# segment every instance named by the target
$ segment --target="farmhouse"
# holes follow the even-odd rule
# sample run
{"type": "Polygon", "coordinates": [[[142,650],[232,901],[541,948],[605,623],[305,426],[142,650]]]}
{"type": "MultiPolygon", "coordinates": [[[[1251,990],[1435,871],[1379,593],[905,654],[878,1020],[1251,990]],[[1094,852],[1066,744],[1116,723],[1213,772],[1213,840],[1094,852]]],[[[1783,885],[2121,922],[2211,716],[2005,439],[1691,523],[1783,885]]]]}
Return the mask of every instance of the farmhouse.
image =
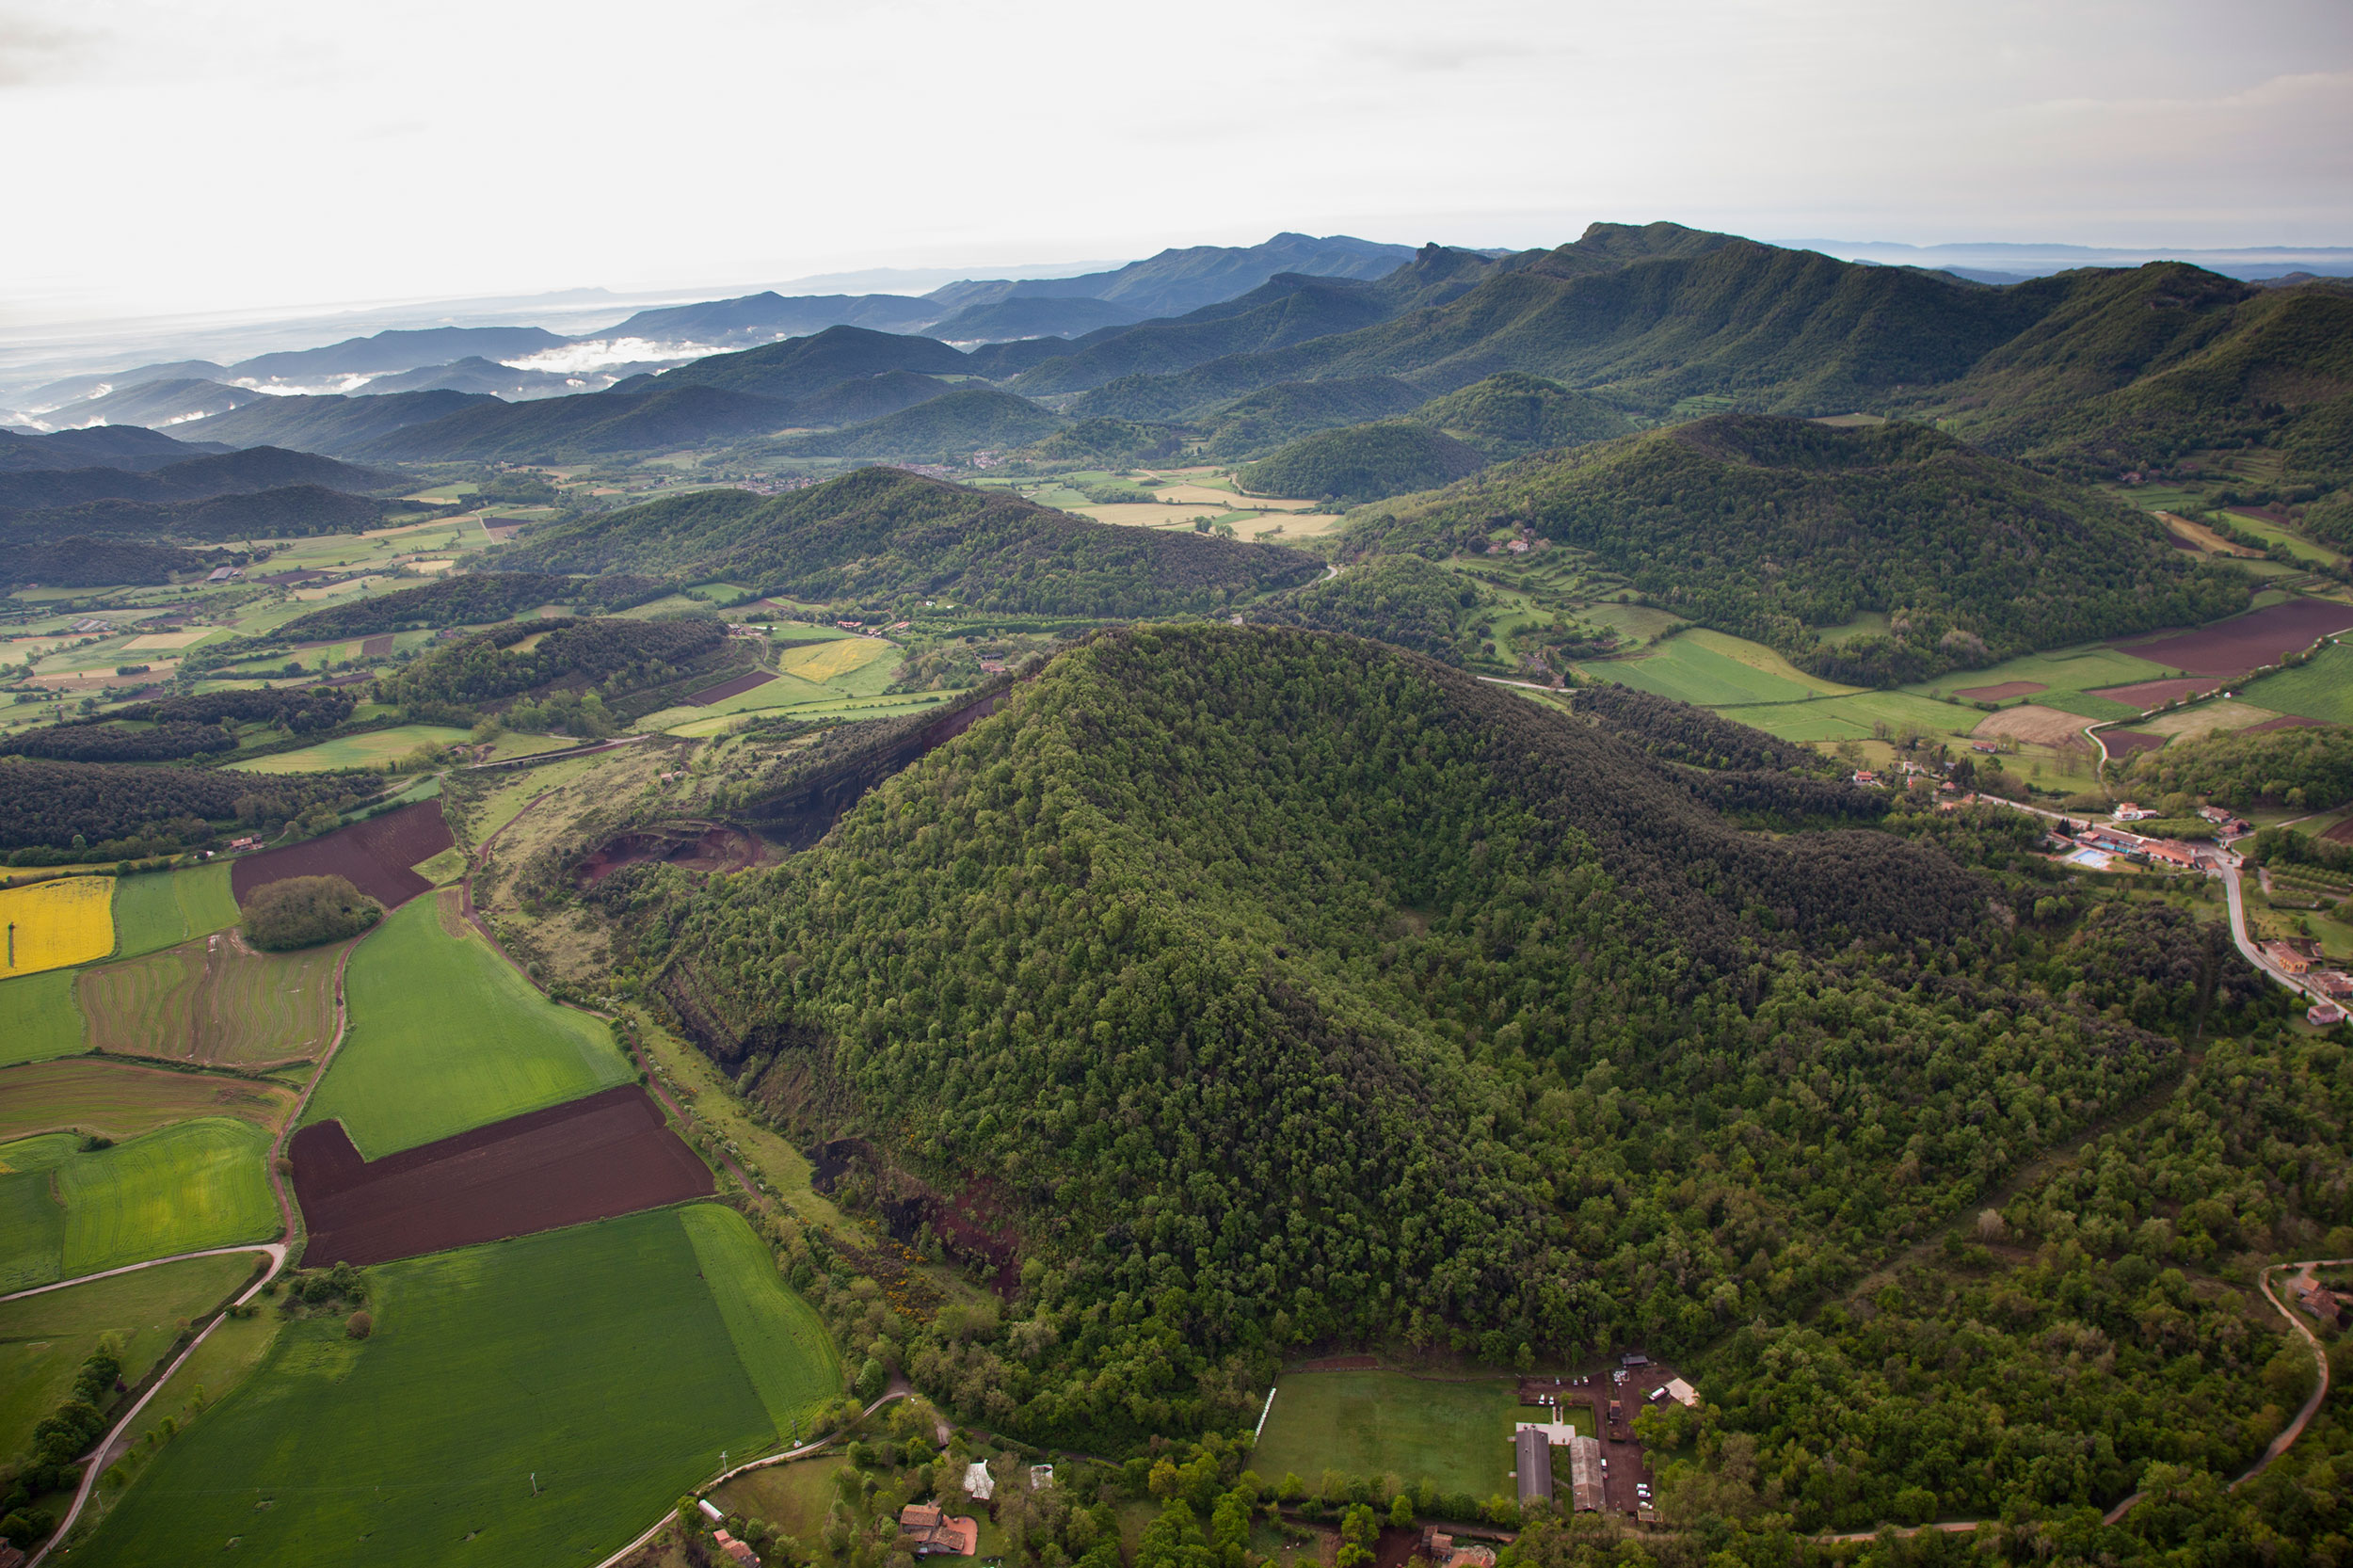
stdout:
{"type": "Polygon", "coordinates": [[[1600,1512],[1604,1507],[1604,1477],[1599,1441],[1594,1437],[1580,1435],[1572,1439],[1569,1445],[1572,1501],[1573,1510],[1582,1512],[1600,1512]]]}
{"type": "Polygon", "coordinates": [[[1518,1502],[1524,1508],[1533,1501],[1552,1498],[1553,1491],[1549,1441],[1541,1428],[1524,1426],[1515,1433],[1514,1442],[1518,1502]]]}
{"type": "Polygon", "coordinates": [[[2306,1010],[2308,1022],[2317,1027],[2331,1027],[2345,1020],[2347,1016],[2344,1008],[2331,1001],[2320,1001],[2306,1010]]]}
{"type": "Polygon", "coordinates": [[[2122,822],[2142,820],[2155,816],[2155,812],[2128,800],[2118,804],[2111,814],[2114,821],[2122,822]]]}
{"type": "Polygon", "coordinates": [[[936,1555],[973,1556],[977,1552],[978,1522],[968,1517],[947,1516],[937,1505],[908,1504],[900,1511],[902,1541],[916,1556],[936,1555]]]}
{"type": "Polygon", "coordinates": [[[2339,1322],[2342,1317],[2342,1304],[2333,1292],[2313,1281],[2307,1280],[2293,1289],[2297,1299],[2308,1313],[2323,1322],[2333,1325],[2339,1322]]]}
{"type": "Polygon", "coordinates": [[[2314,969],[2307,977],[2309,985],[2331,1000],[2340,1000],[2353,997],[2353,976],[2338,969],[2314,969]]]}
{"type": "Polygon", "coordinates": [[[2201,864],[2201,857],[2187,845],[2174,840],[2141,840],[2140,850],[2153,860],[2188,869],[2195,869],[2201,864]]]}
{"type": "Polygon", "coordinates": [[[2285,942],[2274,941],[2262,944],[2259,950],[2265,959],[2286,974],[2298,975],[2306,973],[2313,966],[2310,958],[2285,942]]]}
{"type": "Polygon", "coordinates": [[[1452,1534],[1425,1528],[1418,1553],[1435,1568],[1495,1568],[1497,1559],[1496,1549],[1490,1544],[1476,1543],[1458,1544],[1452,1534]]]}
{"type": "Polygon", "coordinates": [[[759,1568],[759,1558],[754,1549],[724,1528],[714,1531],[713,1540],[723,1554],[744,1568],[759,1568]]]}

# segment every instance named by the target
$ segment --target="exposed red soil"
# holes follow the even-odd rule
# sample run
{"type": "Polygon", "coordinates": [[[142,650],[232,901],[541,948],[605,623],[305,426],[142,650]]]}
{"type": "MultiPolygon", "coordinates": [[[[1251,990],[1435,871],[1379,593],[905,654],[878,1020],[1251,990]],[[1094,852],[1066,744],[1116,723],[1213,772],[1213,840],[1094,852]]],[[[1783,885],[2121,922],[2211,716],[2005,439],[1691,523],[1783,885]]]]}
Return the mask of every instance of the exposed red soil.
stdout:
{"type": "Polygon", "coordinates": [[[2156,680],[2095,690],[2090,694],[2146,710],[2176,699],[2202,694],[2217,689],[2225,682],[2222,677],[2203,676],[2156,680]]]}
{"type": "Polygon", "coordinates": [[[455,845],[437,799],[401,808],[305,842],[269,850],[235,860],[232,872],[232,893],[241,904],[254,889],[273,882],[300,876],[340,875],[390,909],[396,907],[432,886],[409,868],[455,845]]]}
{"type": "Polygon", "coordinates": [[[1993,685],[1955,690],[1954,696],[1975,701],[1996,701],[2041,693],[2049,688],[2043,683],[2026,680],[2011,680],[1993,685]]]}
{"type": "Polygon", "coordinates": [[[765,671],[753,671],[711,687],[688,695],[682,700],[686,705],[707,706],[753,690],[775,680],[775,675],[765,671]]]}
{"type": "Polygon", "coordinates": [[[632,863],[664,861],[698,872],[731,873],[759,863],[760,842],[749,834],[728,827],[712,824],[696,834],[644,831],[622,834],[599,848],[573,872],[577,885],[587,886],[632,863]]]}
{"type": "Polygon", "coordinates": [[[2108,645],[2150,661],[2199,675],[2234,677],[2277,661],[2284,654],[2306,648],[2321,636],[2353,628],[2353,607],[2301,597],[2206,627],[2138,642],[2114,640],[2108,645]]]}
{"type": "Polygon", "coordinates": [[[388,656],[393,651],[394,636],[391,634],[380,634],[366,638],[360,645],[360,656],[372,658],[388,656]]]}
{"type": "Polygon", "coordinates": [[[673,1132],[643,1088],[633,1082],[370,1162],[362,1160],[339,1121],[302,1128],[290,1145],[296,1190],[311,1237],[304,1261],[311,1266],[337,1261],[366,1265],[593,1221],[712,1194],[710,1170],[673,1132]]]}
{"type": "Polygon", "coordinates": [[[2323,839],[2330,841],[2341,842],[2353,841],[2353,819],[2349,819],[2333,825],[2322,835],[2323,839]]]}
{"type": "Polygon", "coordinates": [[[2252,734],[2300,728],[2327,728],[2327,722],[2300,716],[2287,715],[2267,720],[2240,730],[2239,734],[2252,734]]]}
{"type": "Polygon", "coordinates": [[[2165,736],[2121,730],[2103,730],[2100,735],[2110,756],[2161,749],[2167,743],[2169,738],[2165,736]]]}

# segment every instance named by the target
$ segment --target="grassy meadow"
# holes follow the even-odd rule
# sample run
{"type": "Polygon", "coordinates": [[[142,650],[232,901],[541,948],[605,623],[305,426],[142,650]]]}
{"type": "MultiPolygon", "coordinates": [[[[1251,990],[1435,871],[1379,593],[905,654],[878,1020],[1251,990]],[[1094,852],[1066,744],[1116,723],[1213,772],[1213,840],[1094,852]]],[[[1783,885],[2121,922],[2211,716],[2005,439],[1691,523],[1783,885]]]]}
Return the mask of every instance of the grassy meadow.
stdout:
{"type": "Polygon", "coordinates": [[[0,1071],[0,1139],[19,1139],[44,1132],[72,1130],[124,1142],[184,1119],[216,1115],[240,1118],[271,1128],[292,1109],[296,1093],[282,1084],[225,1074],[199,1074],[82,1057],[23,1064],[0,1071]]]}
{"type": "Polygon", "coordinates": [[[116,945],[110,906],[117,878],[69,875],[0,891],[0,927],[5,927],[5,949],[0,951],[0,977],[13,979],[105,957],[116,945]]]}
{"type": "Polygon", "coordinates": [[[2235,688],[2237,696],[2248,703],[2281,713],[2333,723],[2353,723],[2353,648],[2332,642],[2306,664],[2260,678],[2252,683],[2235,688]]]}
{"type": "Polygon", "coordinates": [[[283,953],[261,953],[230,937],[212,937],[81,971],[77,981],[89,1045],[109,1052],[235,1065],[254,1065],[316,1056],[332,1037],[335,1019],[333,976],[346,944],[335,944],[283,953]]]}
{"type": "Polygon", "coordinates": [[[1513,1422],[1520,1416],[1515,1384],[1506,1380],[1457,1383],[1429,1381],[1378,1370],[1292,1374],[1282,1379],[1252,1460],[1253,1468],[1272,1481],[1289,1472],[1313,1484],[1326,1468],[1354,1475],[1395,1474],[1408,1481],[1425,1480],[1437,1489],[1483,1498],[1511,1490],[1513,1422]]]}
{"type": "Polygon", "coordinates": [[[1849,695],[1859,690],[1805,674],[1763,645],[1696,627],[1662,642],[1643,657],[1579,665],[1581,671],[1656,695],[1707,707],[1807,701],[1818,697],[1849,695]]]}
{"type": "MultiPolygon", "coordinates": [[[[761,1389],[833,1377],[778,1371],[803,1352],[787,1341],[740,1342],[697,1269],[704,1263],[683,1210],[664,1209],[367,1270],[376,1331],[366,1341],[349,1339],[332,1317],[282,1327],[253,1373],[149,1459],[75,1560],[106,1566],[183,1560],[189,1541],[237,1541],[236,1560],[249,1568],[304,1568],[329,1561],[354,1568],[536,1568],[592,1563],[625,1542],[719,1465],[722,1449],[741,1457],[770,1440],[775,1423],[761,1389]]],[[[743,1285],[773,1298],[786,1293],[772,1266],[743,1285]]],[[[705,1224],[749,1230],[730,1210],[705,1224]]]]}
{"type": "Polygon", "coordinates": [[[240,918],[231,888],[231,866],[223,860],[203,866],[120,879],[115,902],[116,956],[128,958],[166,949],[234,925],[240,918]]]}
{"type": "Polygon", "coordinates": [[[181,1252],[269,1238],[278,1232],[280,1218],[264,1170],[270,1136],[247,1120],[206,1117],[175,1124],[109,1148],[84,1152],[75,1134],[47,1134],[0,1145],[0,1290],[13,1290],[181,1252]]]}
{"type": "Polygon", "coordinates": [[[425,744],[444,745],[468,740],[468,730],[440,726],[413,724],[330,740],[312,746],[227,764],[232,770],[269,776],[358,768],[378,769],[425,744]]]}
{"type": "Polygon", "coordinates": [[[472,931],[455,936],[442,925],[436,897],[423,897],[387,918],[355,951],[346,973],[347,1034],[308,1110],[305,1122],[339,1118],[365,1158],[376,1159],[518,1114],[569,1100],[629,1080],[634,1074],[601,1021],[552,1003],[472,931]]]}
{"type": "Polygon", "coordinates": [[[75,1000],[75,976],[72,971],[55,970],[18,979],[0,981],[0,1067],[77,1053],[85,1048],[82,1016],[75,1000]]]}
{"type": "Polygon", "coordinates": [[[832,1343],[813,1307],[780,1286],[776,1259],[736,1210],[700,1204],[679,1211],[699,1270],[780,1443],[796,1437],[817,1405],[840,1395],[842,1376],[832,1343]]]}
{"type": "Polygon", "coordinates": [[[256,1258],[233,1255],[184,1260],[0,1304],[0,1453],[18,1454],[30,1443],[33,1426],[70,1395],[74,1376],[104,1333],[122,1337],[123,1381],[135,1385],[175,1341],[181,1322],[211,1312],[251,1276],[256,1258]]]}

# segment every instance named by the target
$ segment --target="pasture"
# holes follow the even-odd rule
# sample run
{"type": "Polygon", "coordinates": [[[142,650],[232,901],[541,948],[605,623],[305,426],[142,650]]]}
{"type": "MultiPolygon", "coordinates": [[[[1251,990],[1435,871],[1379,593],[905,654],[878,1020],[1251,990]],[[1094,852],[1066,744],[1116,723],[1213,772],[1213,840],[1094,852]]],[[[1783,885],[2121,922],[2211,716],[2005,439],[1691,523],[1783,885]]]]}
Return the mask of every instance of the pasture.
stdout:
{"type": "MultiPolygon", "coordinates": [[[[799,1352],[769,1340],[742,1347],[697,1270],[701,1262],[681,1210],[658,1211],[367,1270],[376,1334],[355,1342],[333,1318],[288,1323],[253,1374],[151,1458],[74,1560],[109,1566],[182,1560],[190,1541],[237,1541],[236,1560],[249,1568],[304,1568],[329,1561],[354,1568],[464,1568],[593,1562],[622,1544],[720,1465],[721,1450],[741,1458],[773,1440],[774,1424],[758,1383],[799,1352]]],[[[784,1292],[770,1266],[763,1290],[784,1292]]],[[[744,1227],[728,1211],[717,1224],[744,1227]]]]}
{"type": "Polygon", "coordinates": [[[168,948],[235,924],[240,915],[231,890],[231,867],[224,861],[161,873],[150,873],[119,880],[115,903],[116,956],[129,958],[168,948]]]}
{"type": "Polygon", "coordinates": [[[42,1135],[0,1146],[0,1290],[17,1289],[176,1253],[269,1238],[278,1232],[280,1218],[264,1169],[270,1137],[242,1119],[210,1117],[180,1123],[106,1149],[85,1152],[73,1134],[42,1135]]]}
{"type": "Polygon", "coordinates": [[[2167,736],[2171,740],[2193,740],[2213,733],[2245,729],[2281,716],[2279,712],[2240,700],[2217,699],[2160,714],[2134,726],[2137,729],[2167,736]]]}
{"type": "MultiPolygon", "coordinates": [[[[838,1498],[834,1479],[848,1467],[848,1461],[835,1453],[823,1455],[753,1471],[715,1490],[712,1496],[724,1510],[763,1519],[777,1528],[806,1543],[819,1540],[829,1512],[838,1498]]],[[[987,1530],[984,1512],[980,1515],[987,1530]]]]}
{"type": "Polygon", "coordinates": [[[110,907],[117,878],[69,875],[0,891],[0,924],[5,926],[5,960],[0,962],[0,978],[16,978],[103,958],[114,949],[115,937],[110,907]]]}
{"type": "Polygon", "coordinates": [[[1272,1480],[1291,1472],[1313,1483],[1327,1468],[1356,1476],[1392,1474],[1448,1492],[1483,1498],[1511,1490],[1513,1422],[1519,1415],[1516,1384],[1509,1379],[1462,1383],[1425,1381],[1401,1373],[1376,1370],[1301,1373],[1283,1377],[1252,1459],[1253,1469],[1272,1480]]]}
{"type": "Polygon", "coordinates": [[[1985,715],[1969,733],[1979,739],[2013,738],[2023,743],[2061,747],[2079,736],[2086,723],[2079,715],[2028,702],[1985,715]]]}
{"type": "Polygon", "coordinates": [[[176,1339],[179,1323],[212,1311],[250,1277],[257,1260],[253,1256],[223,1256],[182,1261],[0,1304],[0,1453],[19,1454],[30,1444],[33,1427],[70,1395],[74,1377],[103,1334],[113,1333],[122,1337],[123,1381],[135,1386],[176,1339]]]}
{"type": "Polygon", "coordinates": [[[2171,667],[2126,653],[2105,644],[2089,644],[2022,656],[1983,669],[1949,672],[1930,681],[1915,682],[1902,689],[1914,695],[1938,696],[2009,685],[2035,684],[2041,691],[2021,694],[2042,705],[2079,712],[2086,718],[2127,718],[2139,710],[2099,698],[2089,698],[2098,712],[2073,706],[2070,699],[2098,688],[2128,685],[2176,674],[2171,667]]]}
{"type": "Polygon", "coordinates": [[[2236,691],[2239,698],[2273,712],[2333,723],[2353,723],[2353,648],[2333,642],[2305,664],[2269,674],[2236,691]]]}
{"type": "Polygon", "coordinates": [[[378,769],[425,744],[446,745],[468,740],[468,730],[440,726],[412,724],[330,740],[310,747],[226,764],[231,770],[265,775],[281,775],[359,768],[378,769]]]}
{"type": "Polygon", "coordinates": [[[0,1067],[74,1054],[84,1049],[83,1019],[75,1000],[75,975],[70,971],[55,970],[19,979],[0,981],[0,1067]]]}
{"type": "Polygon", "coordinates": [[[246,946],[234,933],[222,933],[159,952],[86,969],[77,978],[89,1045],[108,1052],[234,1065],[255,1065],[315,1057],[332,1037],[335,1020],[333,975],[345,943],[280,953],[261,953],[246,946]]]}
{"type": "Polygon", "coordinates": [[[832,681],[883,659],[897,655],[895,646],[877,638],[847,637],[825,643],[785,650],[778,663],[787,673],[807,681],[821,683],[832,681]]]}
{"type": "Polygon", "coordinates": [[[776,1258],[736,1210],[712,1205],[696,1205],[678,1211],[703,1278],[780,1442],[795,1437],[818,1404],[840,1396],[841,1372],[830,1337],[811,1305],[781,1286],[776,1258]]]}
{"type": "Polygon", "coordinates": [[[196,1117],[230,1115],[270,1128],[292,1108],[296,1093],[284,1085],[233,1076],[185,1072],[84,1058],[30,1064],[0,1070],[0,1139],[18,1139],[43,1132],[70,1130],[120,1141],[133,1139],[165,1126],[196,1117]]]}
{"type": "Polygon", "coordinates": [[[305,1115],[305,1123],[338,1118],[363,1155],[372,1160],[596,1092],[634,1076],[603,1022],[549,1001],[475,934],[451,935],[438,917],[439,895],[413,901],[380,923],[356,949],[346,972],[347,1034],[305,1115]]]}
{"type": "Polygon", "coordinates": [[[1657,695],[1707,707],[1802,701],[1820,696],[1849,695],[1858,689],[1805,675],[1774,651],[1761,645],[1704,629],[1692,629],[1657,644],[1653,651],[1639,659],[1605,661],[1579,664],[1580,672],[1657,695]]]}
{"type": "Polygon", "coordinates": [[[1927,733],[1961,734],[1980,716],[1976,709],[1956,707],[1899,691],[1878,691],[1797,702],[1719,708],[1721,715],[1754,727],[1785,741],[1807,743],[1871,739],[1881,725],[1894,734],[1912,728],[1927,733]]]}

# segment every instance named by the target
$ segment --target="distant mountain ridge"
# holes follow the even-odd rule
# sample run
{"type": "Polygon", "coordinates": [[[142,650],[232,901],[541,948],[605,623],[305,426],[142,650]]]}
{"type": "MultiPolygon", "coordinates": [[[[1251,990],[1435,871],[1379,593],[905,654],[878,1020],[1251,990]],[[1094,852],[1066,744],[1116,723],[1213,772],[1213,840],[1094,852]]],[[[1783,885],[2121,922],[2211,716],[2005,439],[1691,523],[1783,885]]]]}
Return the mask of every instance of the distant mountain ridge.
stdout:
{"type": "Polygon", "coordinates": [[[0,473],[0,512],[52,508],[102,500],[164,503],[200,500],[296,485],[310,485],[359,494],[405,485],[405,477],[390,471],[360,467],[312,454],[270,447],[256,447],[229,453],[194,456],[141,473],[109,467],[0,473]]]}

